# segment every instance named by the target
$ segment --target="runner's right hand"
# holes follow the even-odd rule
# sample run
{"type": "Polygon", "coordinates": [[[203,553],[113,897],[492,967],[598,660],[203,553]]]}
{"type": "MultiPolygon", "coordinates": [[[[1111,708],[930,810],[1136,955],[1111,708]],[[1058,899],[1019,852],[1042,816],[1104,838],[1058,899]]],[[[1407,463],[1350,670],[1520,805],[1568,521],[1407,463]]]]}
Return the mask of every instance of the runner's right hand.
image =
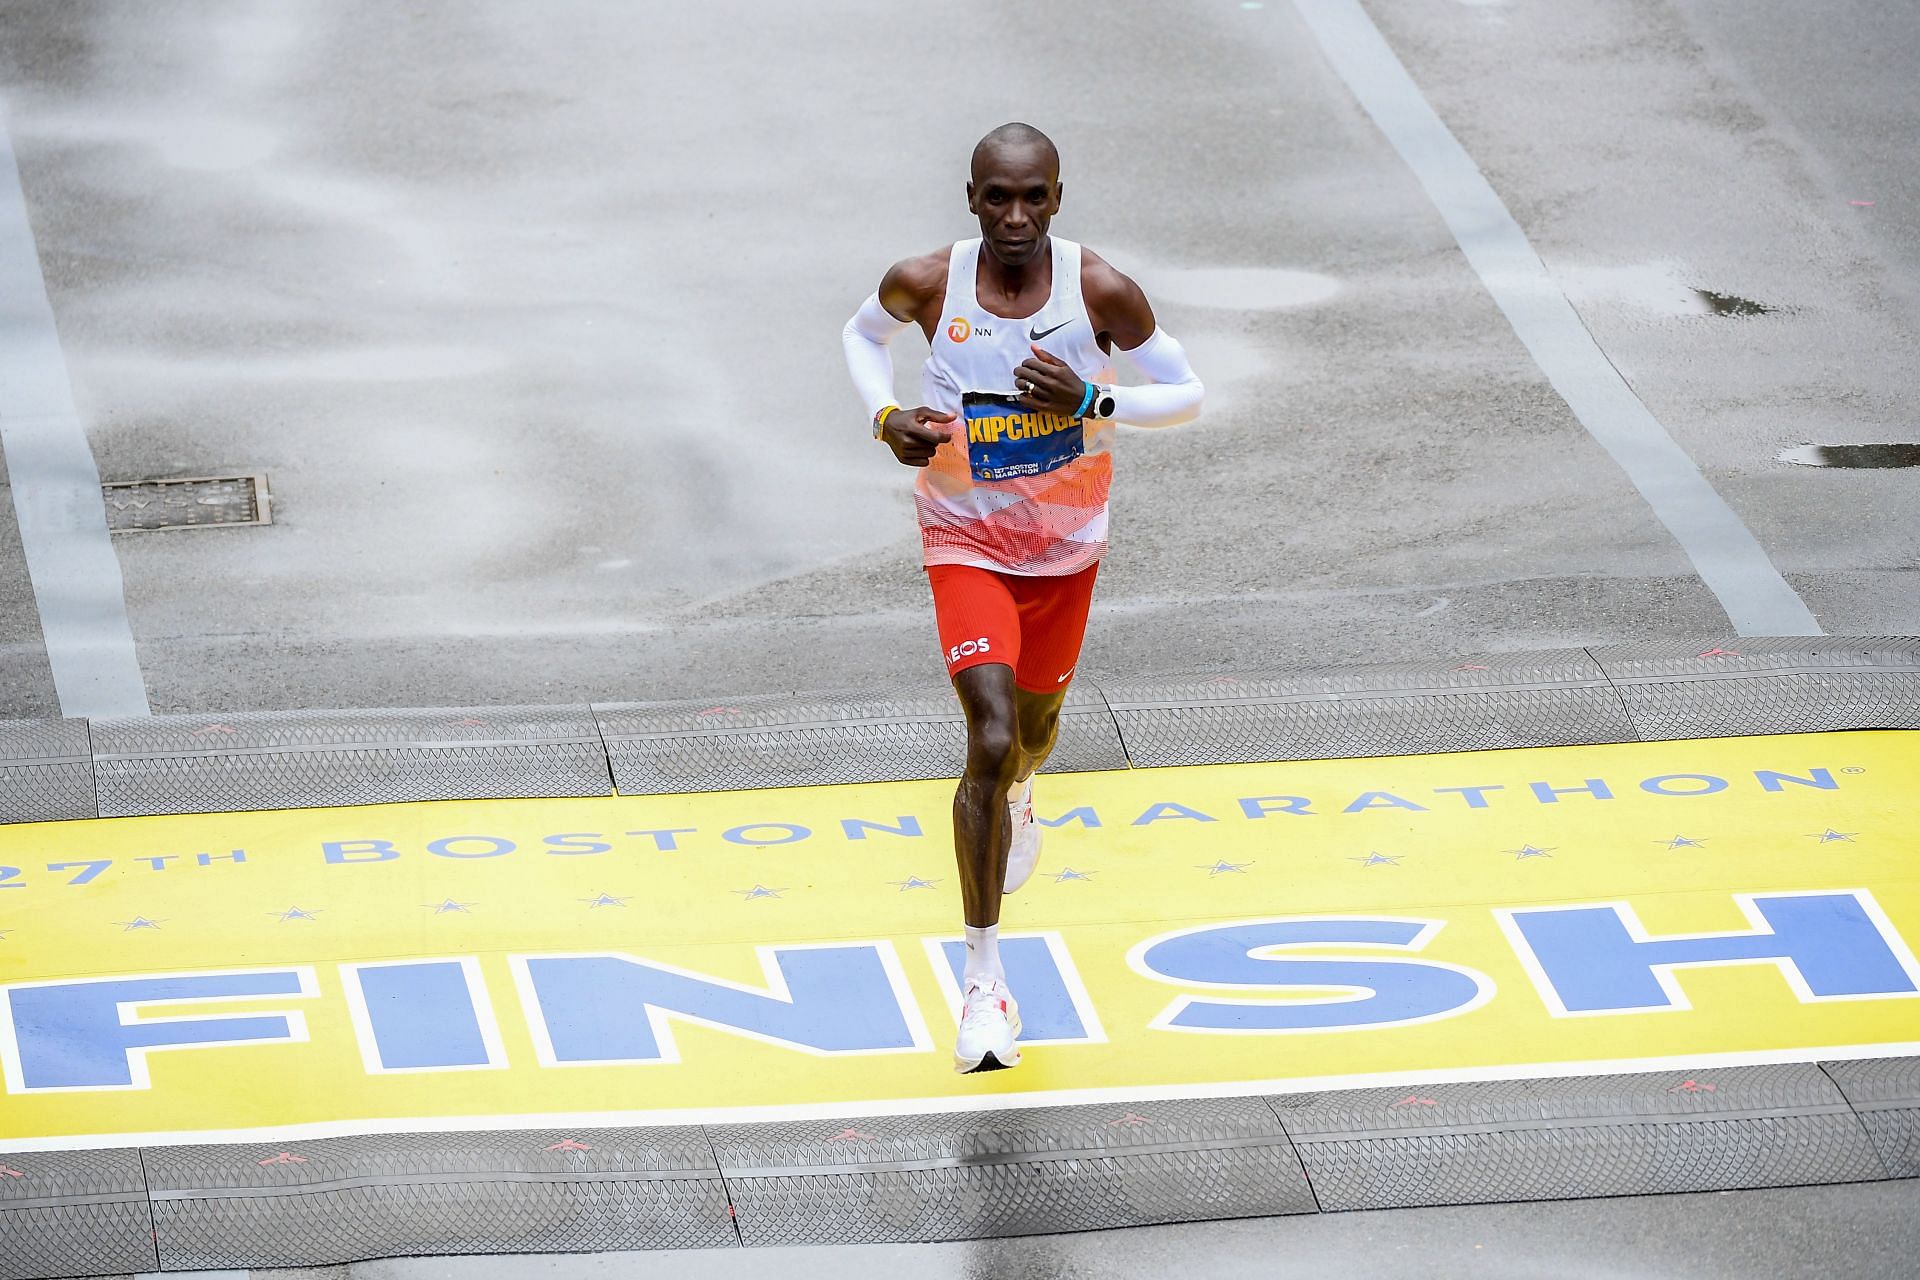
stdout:
{"type": "Polygon", "coordinates": [[[911,409],[896,409],[890,412],[882,424],[882,437],[902,464],[917,467],[927,467],[936,449],[950,439],[956,415],[921,406],[911,409]]]}

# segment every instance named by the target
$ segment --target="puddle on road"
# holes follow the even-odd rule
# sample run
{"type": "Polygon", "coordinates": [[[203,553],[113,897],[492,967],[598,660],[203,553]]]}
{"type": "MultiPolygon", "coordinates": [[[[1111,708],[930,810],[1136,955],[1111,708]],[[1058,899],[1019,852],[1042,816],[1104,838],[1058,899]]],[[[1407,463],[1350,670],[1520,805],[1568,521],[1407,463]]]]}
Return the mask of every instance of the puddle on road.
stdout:
{"type": "Polygon", "coordinates": [[[1707,290],[1695,289],[1695,293],[1710,314],[1725,316],[1743,316],[1772,314],[1777,308],[1755,301],[1733,295],[1723,294],[1707,290]]]}
{"type": "Polygon", "coordinates": [[[1920,466],[1920,444],[1912,443],[1857,445],[1808,445],[1784,450],[1775,456],[1779,461],[1809,466],[1864,469],[1913,467],[1920,466]]]}
{"type": "Polygon", "coordinates": [[[1135,274],[1150,298],[1194,306],[1235,310],[1266,310],[1312,306],[1339,293],[1342,282],[1331,276],[1313,272],[1271,268],[1221,268],[1158,268],[1139,270],[1135,274]]]}

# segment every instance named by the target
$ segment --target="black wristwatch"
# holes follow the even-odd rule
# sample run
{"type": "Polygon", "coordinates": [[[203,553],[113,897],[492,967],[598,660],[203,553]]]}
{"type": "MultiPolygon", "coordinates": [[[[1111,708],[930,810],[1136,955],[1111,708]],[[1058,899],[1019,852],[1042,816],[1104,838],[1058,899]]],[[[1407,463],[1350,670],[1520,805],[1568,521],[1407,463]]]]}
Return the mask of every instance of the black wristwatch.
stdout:
{"type": "Polygon", "coordinates": [[[1086,415],[1092,418],[1104,420],[1113,418],[1116,408],[1115,401],[1111,388],[1094,384],[1094,393],[1086,415]]]}

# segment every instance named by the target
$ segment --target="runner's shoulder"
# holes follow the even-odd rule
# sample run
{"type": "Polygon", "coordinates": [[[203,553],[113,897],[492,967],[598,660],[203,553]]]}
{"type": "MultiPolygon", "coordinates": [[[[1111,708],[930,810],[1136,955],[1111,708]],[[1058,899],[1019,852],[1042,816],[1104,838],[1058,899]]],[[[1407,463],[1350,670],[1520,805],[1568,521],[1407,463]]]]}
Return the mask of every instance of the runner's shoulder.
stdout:
{"type": "Polygon", "coordinates": [[[1135,281],[1092,250],[1082,245],[1080,274],[1082,295],[1099,331],[1111,333],[1123,348],[1131,349],[1151,335],[1155,324],[1152,309],[1143,291],[1135,281]]]}
{"type": "Polygon", "coordinates": [[[1081,284],[1083,296],[1097,305],[1104,304],[1123,303],[1134,297],[1144,298],[1144,294],[1133,280],[1091,249],[1083,245],[1081,249],[1081,284]]]}
{"type": "Polygon", "coordinates": [[[925,254],[904,259],[894,264],[883,276],[879,292],[883,306],[898,316],[902,310],[916,310],[922,306],[937,304],[944,296],[952,245],[925,254]]]}

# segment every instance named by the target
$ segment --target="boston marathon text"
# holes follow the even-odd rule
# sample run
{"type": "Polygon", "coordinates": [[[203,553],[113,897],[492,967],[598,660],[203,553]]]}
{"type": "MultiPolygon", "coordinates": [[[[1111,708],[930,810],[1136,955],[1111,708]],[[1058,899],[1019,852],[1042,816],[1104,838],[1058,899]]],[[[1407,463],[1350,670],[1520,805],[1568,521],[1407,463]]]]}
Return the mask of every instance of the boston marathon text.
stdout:
{"type": "MultiPolygon", "coordinates": [[[[1833,767],[1807,767],[1791,770],[1758,769],[1732,778],[1700,773],[1661,774],[1623,783],[1597,778],[1539,780],[1522,783],[1443,786],[1420,790],[1372,790],[1333,796],[1274,794],[1238,797],[1225,805],[1199,806],[1172,799],[1151,802],[1137,811],[1111,812],[1090,804],[1036,817],[1044,826],[1104,829],[1110,826],[1148,827],[1164,823],[1214,823],[1333,817],[1383,811],[1460,815],[1523,806],[1602,804],[1632,791],[1677,801],[1736,792],[1761,797],[1805,790],[1838,791],[1842,781],[1833,767]]],[[[543,834],[528,850],[558,856],[584,856],[623,852],[679,852],[709,842],[748,847],[794,846],[821,834],[808,825],[778,820],[753,820],[716,828],[676,827],[543,834]]],[[[36,883],[85,885],[111,870],[142,874],[186,865],[202,868],[248,862],[246,849],[224,851],[143,851],[115,859],[50,859],[39,867],[0,866],[0,895],[36,883]]],[[[491,858],[521,852],[524,843],[494,834],[457,833],[424,841],[421,852],[450,860],[491,858]]],[[[363,836],[320,841],[320,856],[330,865],[392,861],[407,851],[398,842],[369,832],[363,836]]],[[[889,817],[849,816],[838,819],[836,835],[849,842],[874,837],[925,838],[928,832],[919,817],[908,814],[889,817]]],[[[935,834],[945,839],[944,829],[934,822],[935,834]]]]}

